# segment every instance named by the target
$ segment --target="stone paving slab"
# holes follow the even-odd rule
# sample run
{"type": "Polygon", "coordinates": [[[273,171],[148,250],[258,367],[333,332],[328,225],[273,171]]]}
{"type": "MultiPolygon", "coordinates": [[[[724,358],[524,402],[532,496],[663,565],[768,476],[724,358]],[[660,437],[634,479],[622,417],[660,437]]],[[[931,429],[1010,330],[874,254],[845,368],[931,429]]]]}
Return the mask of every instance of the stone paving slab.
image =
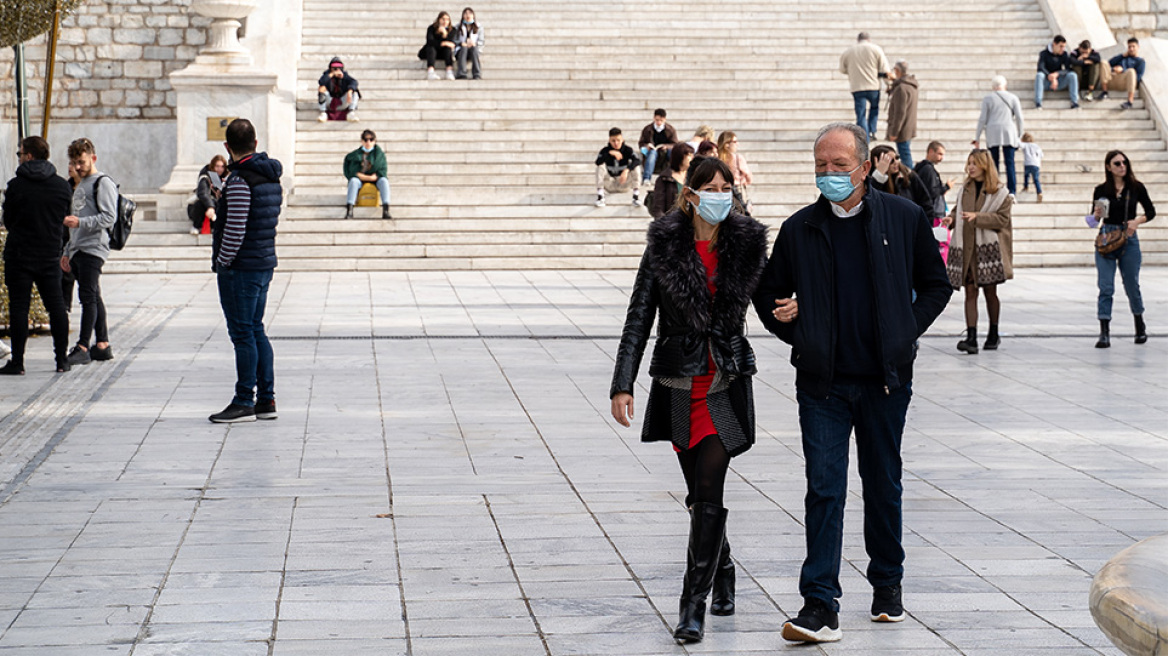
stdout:
{"type": "Polygon", "coordinates": [[[803,467],[788,349],[750,320],[757,359],[758,445],[733,463],[726,494],[739,578],[739,613],[731,618],[710,618],[706,642],[680,648],[670,638],[685,551],[684,486],[669,448],[639,443],[639,430],[618,428],[608,416],[608,382],[633,272],[277,273],[267,312],[276,352],[279,420],[227,427],[205,421],[230,399],[234,364],[211,276],[109,276],[103,281],[117,359],[55,376],[47,337],[31,341],[27,374],[0,389],[0,656],[231,654],[580,655],[755,654],[792,651],[821,654],[1120,654],[1092,623],[1086,602],[1091,576],[1118,550],[1168,527],[1168,302],[1168,269],[1146,268],[1142,275],[1152,339],[1136,347],[1119,298],[1111,350],[1094,350],[1094,270],[1026,269],[1002,289],[1004,342],[1000,351],[965,357],[953,348],[965,324],[956,301],[923,339],[905,441],[906,623],[880,626],[868,621],[858,477],[852,473],[844,549],[842,643],[807,648],[785,644],[777,629],[801,605],[796,586],[802,555],[803,467]]]}

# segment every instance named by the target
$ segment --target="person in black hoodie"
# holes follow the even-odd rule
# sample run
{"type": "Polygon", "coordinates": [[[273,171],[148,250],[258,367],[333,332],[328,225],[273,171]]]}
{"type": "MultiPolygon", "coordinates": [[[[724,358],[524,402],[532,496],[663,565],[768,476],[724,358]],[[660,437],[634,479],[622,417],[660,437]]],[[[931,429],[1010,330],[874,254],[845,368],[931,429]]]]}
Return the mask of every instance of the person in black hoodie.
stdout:
{"type": "Polygon", "coordinates": [[[10,360],[0,370],[1,375],[23,375],[25,349],[28,336],[28,319],[34,283],[49,314],[57,372],[70,371],[67,355],[69,323],[62,293],[60,260],[65,229],[63,222],[72,209],[72,192],[68,182],[57,175],[56,169],[49,161],[49,145],[42,137],[32,136],[21,141],[19,156],[20,164],[14,178],[8,182],[2,208],[4,224],[8,231],[4,252],[5,280],[9,294],[9,325],[12,352],[10,360]]]}
{"type": "Polygon", "coordinates": [[[850,436],[855,428],[859,473],[863,482],[865,547],[870,559],[866,578],[873,587],[872,620],[897,623],[906,617],[900,594],[905,552],[901,543],[901,441],[909,403],[917,340],[940,314],[953,293],[932,232],[921,207],[902,198],[878,192],[866,185],[868,148],[864,129],[850,123],[832,123],[821,130],[815,142],[816,184],[823,195],[783,223],[753,301],[764,327],[792,346],[790,362],[796,369],[796,389],[806,469],[805,523],[807,551],[798,586],[805,603],[798,616],[782,626],[783,638],[803,642],[839,641],[840,564],[850,436]]]}
{"type": "Polygon", "coordinates": [[[610,128],[608,144],[600,149],[595,162],[596,167],[597,207],[602,207],[606,205],[605,195],[606,191],[613,193],[624,193],[631,189],[633,193],[632,206],[640,206],[639,192],[641,177],[636,175],[640,162],[633,148],[624,142],[621,128],[610,128]]]}
{"type": "Polygon", "coordinates": [[[212,232],[212,270],[216,272],[220,300],[230,337],[234,345],[237,381],[233,400],[224,410],[208,417],[214,423],[229,423],[277,418],[274,387],[274,354],[263,325],[267,293],[277,261],[275,238],[283,196],[280,180],[282,173],[282,163],[256,150],[257,143],[255,129],[247,119],[235,119],[227,127],[225,144],[231,157],[230,172],[219,200],[212,232]]]}
{"type": "Polygon", "coordinates": [[[1071,109],[1079,109],[1079,82],[1078,75],[1073,69],[1077,62],[1066,51],[1066,39],[1061,35],[1056,35],[1051,43],[1039,53],[1035,83],[1035,107],[1041,109],[1043,104],[1044,91],[1067,89],[1070,95],[1071,109]]]}

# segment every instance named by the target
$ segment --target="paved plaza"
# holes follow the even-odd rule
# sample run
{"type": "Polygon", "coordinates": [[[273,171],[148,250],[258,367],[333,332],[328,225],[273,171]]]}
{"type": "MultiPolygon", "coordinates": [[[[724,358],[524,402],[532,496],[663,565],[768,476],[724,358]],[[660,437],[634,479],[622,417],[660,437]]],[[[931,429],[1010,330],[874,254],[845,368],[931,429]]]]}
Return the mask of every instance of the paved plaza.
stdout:
{"type": "Polygon", "coordinates": [[[953,348],[964,326],[959,295],[921,343],[904,449],[907,622],[881,625],[869,621],[858,480],[853,471],[844,552],[841,643],[792,646],[778,636],[781,623],[801,608],[796,584],[803,553],[803,465],[788,349],[751,319],[750,332],[761,368],[755,382],[759,443],[733,462],[727,484],[728,530],[739,572],[737,616],[708,618],[705,642],[681,648],[672,642],[688,529],[681,475],[669,445],[639,443],[639,427],[624,430],[609,418],[608,384],[633,272],[292,273],[275,275],[267,310],[276,352],[278,421],[225,426],[205,420],[231,400],[234,362],[211,275],[103,277],[115,359],[54,376],[48,337],[32,340],[24,377],[0,384],[0,656],[179,655],[470,655],[865,654],[1057,655],[1120,654],[1093,624],[1087,606],[1090,577],[1116,552],[1168,527],[1168,271],[1147,267],[1142,274],[1152,338],[1136,347],[1123,293],[1117,295],[1112,349],[1095,350],[1093,269],[1023,269],[1003,290],[1002,349],[967,357],[953,348]]]}

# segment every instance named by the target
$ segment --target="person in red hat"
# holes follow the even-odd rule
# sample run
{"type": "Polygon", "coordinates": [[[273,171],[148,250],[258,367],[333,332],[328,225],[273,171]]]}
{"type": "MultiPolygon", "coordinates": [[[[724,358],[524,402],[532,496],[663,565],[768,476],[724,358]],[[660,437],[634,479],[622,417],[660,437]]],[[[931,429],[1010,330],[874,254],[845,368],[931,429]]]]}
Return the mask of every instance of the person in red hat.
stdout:
{"type": "Polygon", "coordinates": [[[318,119],[321,123],[331,119],[338,120],[359,121],[356,112],[360,93],[358,87],[358,81],[345,71],[343,61],[338,57],[333,57],[328,68],[321,76],[318,81],[318,100],[320,112],[318,119]]]}

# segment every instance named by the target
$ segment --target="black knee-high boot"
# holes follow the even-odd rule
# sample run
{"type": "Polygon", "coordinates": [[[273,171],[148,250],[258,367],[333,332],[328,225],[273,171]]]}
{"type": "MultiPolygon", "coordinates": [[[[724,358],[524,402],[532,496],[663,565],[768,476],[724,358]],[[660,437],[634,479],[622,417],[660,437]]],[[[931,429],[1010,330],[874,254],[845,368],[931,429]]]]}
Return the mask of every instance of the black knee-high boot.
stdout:
{"type": "Polygon", "coordinates": [[[679,643],[699,642],[703,639],[706,604],[706,599],[712,587],[721,549],[725,536],[726,509],[707,503],[694,503],[690,510],[691,518],[686,569],[679,606],[679,621],[674,633],[675,640],[679,643]]]}
{"type": "Polygon", "coordinates": [[[715,574],[709,611],[712,615],[721,616],[729,616],[735,614],[735,566],[730,555],[730,547],[728,539],[724,537],[721,549],[718,567],[715,574]]]}

